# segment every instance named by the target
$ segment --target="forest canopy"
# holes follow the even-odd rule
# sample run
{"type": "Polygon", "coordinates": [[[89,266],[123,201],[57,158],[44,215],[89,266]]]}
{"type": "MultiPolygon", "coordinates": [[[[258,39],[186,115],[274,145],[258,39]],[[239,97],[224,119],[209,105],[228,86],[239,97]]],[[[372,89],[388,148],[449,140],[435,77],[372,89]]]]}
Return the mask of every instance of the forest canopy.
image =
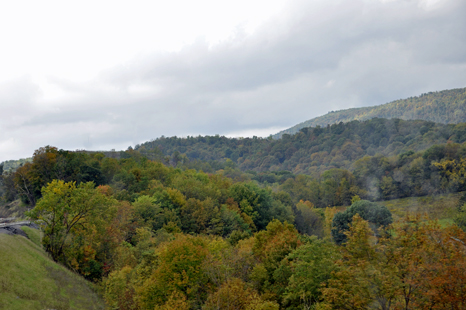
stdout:
{"type": "Polygon", "coordinates": [[[335,168],[351,170],[354,162],[366,156],[384,155],[388,157],[410,152],[416,152],[423,151],[434,145],[449,143],[464,143],[466,139],[466,123],[448,125],[424,121],[405,121],[398,119],[387,120],[374,118],[363,122],[355,121],[330,125],[326,127],[318,127],[303,128],[297,133],[293,135],[284,135],[279,141],[268,138],[229,138],[218,136],[204,136],[182,138],[174,137],[168,138],[164,137],[136,146],[135,149],[148,158],[168,161],[174,165],[188,161],[213,162],[225,165],[232,165],[243,171],[265,172],[270,171],[287,171],[297,174],[316,175],[330,169],[335,168]]]}
{"type": "MultiPolygon", "coordinates": [[[[26,215],[40,225],[43,231],[42,246],[55,260],[100,286],[109,309],[216,309],[228,307],[247,310],[268,309],[395,309],[403,308],[460,309],[466,305],[466,277],[464,224],[466,195],[458,202],[456,224],[443,226],[420,215],[395,216],[378,201],[396,198],[461,192],[466,190],[466,145],[463,140],[464,124],[442,125],[427,122],[376,119],[362,123],[355,122],[305,130],[277,141],[269,139],[227,139],[222,137],[166,138],[174,151],[168,157],[157,147],[150,150],[143,145],[123,152],[73,152],[46,146],[35,151],[31,160],[23,163],[15,170],[5,171],[1,177],[4,207],[16,202],[30,208],[26,215]],[[306,175],[290,171],[265,168],[246,170],[240,165],[250,159],[228,158],[203,160],[186,156],[190,147],[204,146],[209,150],[219,150],[229,145],[232,158],[235,143],[241,143],[242,157],[271,157],[281,146],[285,155],[282,165],[289,164],[296,154],[307,148],[329,149],[324,158],[338,158],[342,165],[310,165],[319,168],[306,175]],[[362,151],[356,155],[344,148],[356,141],[362,151]],[[377,140],[380,153],[371,153],[377,140]],[[380,144],[385,137],[387,144],[380,144]]],[[[307,167],[304,154],[297,167],[307,167]]]]}

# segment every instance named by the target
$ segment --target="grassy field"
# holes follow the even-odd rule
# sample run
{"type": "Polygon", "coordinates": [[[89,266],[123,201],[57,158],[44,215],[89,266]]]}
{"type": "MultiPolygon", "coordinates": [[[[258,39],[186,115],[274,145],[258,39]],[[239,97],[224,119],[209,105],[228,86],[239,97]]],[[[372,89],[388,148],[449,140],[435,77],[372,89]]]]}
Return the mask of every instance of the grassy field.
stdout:
{"type": "Polygon", "coordinates": [[[32,240],[19,236],[12,236],[0,233],[0,309],[54,309],[58,310],[71,309],[105,309],[104,303],[101,298],[95,293],[84,279],[52,261],[45,253],[40,246],[40,233],[36,230],[27,227],[23,229],[32,240]]]}
{"type": "Polygon", "coordinates": [[[451,193],[442,195],[418,197],[413,197],[376,202],[386,206],[392,213],[394,220],[406,216],[407,213],[427,215],[431,219],[437,219],[441,225],[449,225],[453,223],[452,219],[457,211],[456,208],[459,199],[462,193],[451,193]]]}

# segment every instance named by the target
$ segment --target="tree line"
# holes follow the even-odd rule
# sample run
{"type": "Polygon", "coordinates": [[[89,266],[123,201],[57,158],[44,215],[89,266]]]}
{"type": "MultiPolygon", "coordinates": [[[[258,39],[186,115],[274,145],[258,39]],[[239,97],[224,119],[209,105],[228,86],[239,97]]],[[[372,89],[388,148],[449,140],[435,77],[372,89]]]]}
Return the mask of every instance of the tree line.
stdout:
{"type": "MultiPolygon", "coordinates": [[[[172,179],[176,180],[176,186],[188,186],[181,184],[180,177],[172,177],[178,173],[199,179],[199,175],[220,176],[229,182],[245,184],[253,192],[266,191],[268,196],[275,195],[280,203],[288,206],[295,205],[300,201],[308,201],[318,208],[337,206],[348,206],[355,195],[372,201],[466,191],[465,177],[466,165],[466,144],[448,143],[433,146],[424,151],[417,152],[409,151],[393,156],[384,156],[380,154],[360,158],[351,163],[351,170],[333,168],[313,176],[292,173],[287,171],[243,172],[230,160],[221,164],[217,161],[205,162],[197,160],[188,160],[175,163],[168,161],[151,161],[138,151],[130,149],[120,155],[120,159],[105,156],[101,153],[72,152],[57,149],[49,146],[41,148],[35,152],[31,162],[26,163],[13,172],[5,172],[2,177],[3,201],[9,202],[19,198],[25,203],[33,206],[40,197],[42,188],[55,179],[67,182],[74,181],[78,183],[91,181],[98,185],[110,185],[117,199],[133,202],[152,185],[151,181],[156,175],[162,174],[167,186],[171,186],[172,179]]],[[[200,188],[195,188],[200,192],[190,191],[194,198],[205,197],[200,188]]],[[[273,201],[269,197],[264,201],[273,201]]],[[[203,183],[197,179],[196,183],[203,183]]],[[[186,189],[182,188],[183,195],[186,189]]]]}
{"type": "Polygon", "coordinates": [[[220,136],[203,136],[182,138],[174,137],[163,137],[136,146],[135,149],[148,158],[164,161],[175,165],[189,161],[216,162],[221,165],[230,160],[240,171],[253,171],[257,172],[276,171],[287,171],[297,174],[304,174],[315,176],[327,170],[334,168],[351,170],[353,162],[366,156],[374,156],[378,154],[389,157],[412,151],[417,152],[425,150],[431,146],[451,142],[460,144],[466,142],[466,123],[448,125],[419,120],[405,121],[398,119],[375,119],[361,122],[355,121],[330,125],[326,127],[318,127],[303,128],[297,133],[293,135],[284,135],[280,140],[274,140],[270,138],[228,138],[220,136]]]}

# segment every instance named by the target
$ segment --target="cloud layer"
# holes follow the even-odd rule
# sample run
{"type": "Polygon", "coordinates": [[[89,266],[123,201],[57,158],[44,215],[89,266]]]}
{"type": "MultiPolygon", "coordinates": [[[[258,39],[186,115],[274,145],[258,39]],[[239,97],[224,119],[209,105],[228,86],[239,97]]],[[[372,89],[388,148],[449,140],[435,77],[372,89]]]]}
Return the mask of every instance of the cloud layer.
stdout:
{"type": "Polygon", "coordinates": [[[330,111],[354,107],[376,105],[426,92],[466,86],[466,2],[462,0],[422,1],[376,1],[362,0],[340,1],[293,1],[277,15],[269,19],[250,33],[238,26],[234,34],[214,44],[202,37],[176,51],[144,53],[125,62],[102,69],[94,78],[78,82],[59,75],[37,76],[27,74],[0,83],[0,102],[2,109],[0,128],[1,160],[30,156],[37,147],[51,145],[66,149],[120,149],[161,136],[210,135],[267,135],[330,111]]]}

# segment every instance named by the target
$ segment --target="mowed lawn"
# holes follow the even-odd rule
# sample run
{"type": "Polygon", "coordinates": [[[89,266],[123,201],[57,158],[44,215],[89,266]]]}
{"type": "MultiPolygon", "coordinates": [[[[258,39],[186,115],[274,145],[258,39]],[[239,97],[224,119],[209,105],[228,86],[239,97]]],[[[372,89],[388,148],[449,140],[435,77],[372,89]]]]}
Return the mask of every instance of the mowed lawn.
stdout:
{"type": "Polygon", "coordinates": [[[65,309],[104,309],[104,302],[91,288],[89,284],[82,278],[51,260],[40,246],[40,234],[36,229],[24,228],[26,232],[33,241],[21,236],[12,236],[0,233],[0,309],[54,309],[58,310],[65,309]]]}

